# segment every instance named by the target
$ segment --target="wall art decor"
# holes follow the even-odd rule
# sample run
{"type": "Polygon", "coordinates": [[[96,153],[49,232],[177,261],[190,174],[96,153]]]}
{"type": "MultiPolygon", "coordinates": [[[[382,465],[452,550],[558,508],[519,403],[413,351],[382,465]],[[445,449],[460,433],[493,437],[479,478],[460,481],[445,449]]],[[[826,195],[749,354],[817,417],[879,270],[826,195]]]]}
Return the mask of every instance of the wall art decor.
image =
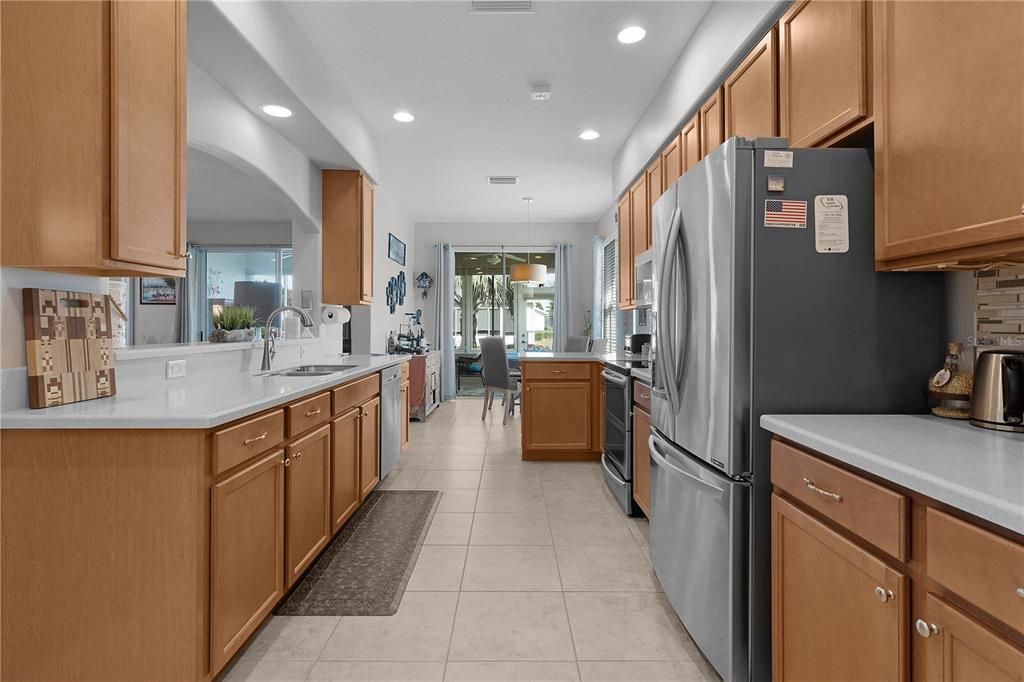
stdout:
{"type": "Polygon", "coordinates": [[[404,306],[407,290],[405,271],[401,271],[398,276],[398,304],[404,306]]]}
{"type": "Polygon", "coordinates": [[[142,277],[140,280],[140,297],[139,302],[142,304],[176,305],[177,301],[177,279],[172,277],[142,277]]]}
{"type": "Polygon", "coordinates": [[[406,244],[392,233],[389,233],[388,252],[388,258],[404,266],[406,263],[406,244]]]}

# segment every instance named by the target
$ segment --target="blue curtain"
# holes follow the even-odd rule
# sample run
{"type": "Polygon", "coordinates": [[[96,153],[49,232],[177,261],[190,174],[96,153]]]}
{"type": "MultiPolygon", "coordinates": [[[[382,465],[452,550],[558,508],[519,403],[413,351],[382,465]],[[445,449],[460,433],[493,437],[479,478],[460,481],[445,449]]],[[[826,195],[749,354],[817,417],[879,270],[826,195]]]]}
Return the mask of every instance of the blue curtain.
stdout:
{"type": "Polygon", "coordinates": [[[453,332],[454,318],[454,253],[450,244],[440,243],[435,246],[436,256],[434,314],[434,331],[433,348],[441,352],[441,400],[446,401],[456,398],[456,369],[453,332]]]}
{"type": "Polygon", "coordinates": [[[556,244],[555,265],[555,308],[554,331],[554,347],[556,351],[564,351],[566,340],[573,333],[572,294],[571,244],[556,244]]]}

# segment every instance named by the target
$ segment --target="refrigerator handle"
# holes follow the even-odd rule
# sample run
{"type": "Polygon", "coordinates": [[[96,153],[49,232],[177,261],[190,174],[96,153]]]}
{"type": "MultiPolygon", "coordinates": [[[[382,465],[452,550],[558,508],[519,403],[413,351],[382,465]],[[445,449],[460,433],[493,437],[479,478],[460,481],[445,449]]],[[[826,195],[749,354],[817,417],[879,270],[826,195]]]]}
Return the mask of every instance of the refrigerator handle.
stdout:
{"type": "MultiPolygon", "coordinates": [[[[677,241],[674,248],[678,250],[680,265],[678,274],[682,291],[680,298],[678,313],[682,315],[684,327],[681,339],[677,341],[673,338],[673,346],[677,353],[675,364],[675,377],[674,384],[677,390],[676,401],[679,406],[682,402],[682,396],[681,392],[686,371],[686,365],[688,357],[688,341],[689,327],[691,323],[690,314],[690,305],[685,236],[681,228],[677,234],[677,241]]],[[[677,255],[673,252],[673,258],[677,255]]]]}
{"type": "Polygon", "coordinates": [[[670,296],[676,260],[676,244],[680,236],[681,212],[678,206],[673,212],[663,260],[658,318],[659,328],[659,340],[661,347],[661,357],[666,370],[666,388],[672,413],[679,409],[678,385],[679,369],[677,362],[675,343],[671,333],[674,326],[674,313],[670,315],[670,296]]]}

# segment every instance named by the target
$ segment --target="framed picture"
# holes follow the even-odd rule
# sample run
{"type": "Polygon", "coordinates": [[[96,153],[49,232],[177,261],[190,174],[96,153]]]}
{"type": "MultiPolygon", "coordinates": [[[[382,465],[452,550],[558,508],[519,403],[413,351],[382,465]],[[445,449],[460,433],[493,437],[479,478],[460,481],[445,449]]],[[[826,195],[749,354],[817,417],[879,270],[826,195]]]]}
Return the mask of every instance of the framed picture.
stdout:
{"type": "Polygon", "coordinates": [[[389,233],[388,254],[389,259],[393,260],[403,266],[406,264],[406,244],[391,233],[389,233]]]}
{"type": "Polygon", "coordinates": [[[142,304],[173,305],[177,303],[177,279],[172,277],[142,277],[140,280],[140,297],[139,302],[142,304]]]}

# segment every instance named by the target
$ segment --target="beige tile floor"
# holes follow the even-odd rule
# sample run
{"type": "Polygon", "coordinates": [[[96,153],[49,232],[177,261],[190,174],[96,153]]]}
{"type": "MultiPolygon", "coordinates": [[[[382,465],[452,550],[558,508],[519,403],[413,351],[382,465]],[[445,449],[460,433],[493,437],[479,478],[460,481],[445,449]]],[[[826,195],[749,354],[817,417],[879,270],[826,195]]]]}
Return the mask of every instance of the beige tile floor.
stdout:
{"type": "Polygon", "coordinates": [[[424,424],[412,423],[409,443],[397,467],[380,487],[387,489],[440,489],[443,495],[397,614],[389,617],[272,617],[222,679],[229,680],[645,680],[713,681],[718,679],[696,649],[661,592],[649,562],[646,520],[625,517],[606,490],[598,464],[522,462],[520,455],[520,421],[518,415],[503,427],[499,409],[482,422],[480,399],[461,399],[443,404],[424,424]]]}

